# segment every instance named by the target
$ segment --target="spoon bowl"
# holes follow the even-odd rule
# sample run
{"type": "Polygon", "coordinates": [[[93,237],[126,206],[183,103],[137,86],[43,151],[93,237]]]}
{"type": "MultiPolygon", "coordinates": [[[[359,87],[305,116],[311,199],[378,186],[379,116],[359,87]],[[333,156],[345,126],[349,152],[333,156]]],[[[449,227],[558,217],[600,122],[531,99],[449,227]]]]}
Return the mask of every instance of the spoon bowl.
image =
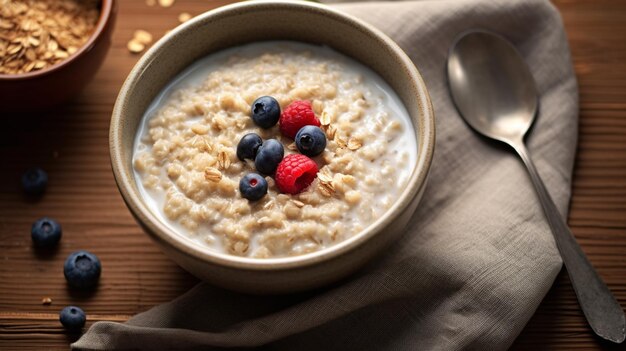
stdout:
{"type": "Polygon", "coordinates": [[[473,31],[462,34],[453,44],[450,50],[447,64],[448,81],[452,98],[460,114],[473,129],[487,137],[507,143],[519,154],[527,168],[571,281],[582,310],[589,324],[595,333],[604,339],[617,343],[623,342],[626,336],[626,320],[622,308],[595,270],[580,247],[554,203],[531,159],[523,142],[524,135],[528,130],[537,114],[538,96],[535,83],[528,67],[513,45],[502,37],[485,31],[473,31]]]}
{"type": "Polygon", "coordinates": [[[533,122],[537,109],[537,95],[534,80],[527,66],[513,45],[499,36],[486,32],[476,31],[460,36],[451,48],[447,65],[450,84],[450,91],[457,107],[469,125],[480,133],[492,138],[506,142],[502,139],[521,139],[533,122]]]}

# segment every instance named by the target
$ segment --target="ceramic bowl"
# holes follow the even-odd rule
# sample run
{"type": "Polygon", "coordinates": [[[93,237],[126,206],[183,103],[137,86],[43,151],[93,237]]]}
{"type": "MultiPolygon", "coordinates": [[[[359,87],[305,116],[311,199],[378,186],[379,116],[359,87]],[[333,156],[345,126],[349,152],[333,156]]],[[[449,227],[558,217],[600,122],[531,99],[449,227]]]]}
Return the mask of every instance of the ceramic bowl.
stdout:
{"type": "Polygon", "coordinates": [[[78,94],[93,77],[102,63],[111,44],[111,40],[116,14],[116,0],[100,0],[100,15],[94,31],[86,43],[67,59],[55,65],[37,71],[21,74],[0,74],[0,111],[25,112],[41,110],[61,104],[78,94]]]}
{"type": "Polygon", "coordinates": [[[249,293],[285,293],[321,286],[346,276],[370,260],[386,246],[399,238],[422,196],[432,158],[435,134],[433,111],[427,90],[417,69],[403,51],[390,39],[372,26],[330,7],[309,2],[291,1],[256,1],[230,5],[202,14],[175,29],[155,44],[140,60],[129,75],[120,92],[113,111],[110,133],[110,148],[113,170],[120,191],[131,212],[144,229],[171,259],[196,276],[219,286],[249,293]],[[370,67],[386,80],[400,97],[411,116],[417,142],[417,161],[404,191],[389,211],[360,233],[327,249],[295,257],[262,259],[244,258],[215,252],[172,230],[152,213],[141,195],[135,180],[132,164],[133,143],[144,111],[163,87],[185,68],[197,60],[219,50],[251,42],[278,39],[326,45],[370,67]],[[268,21],[267,18],[280,18],[280,21],[268,21]]]}

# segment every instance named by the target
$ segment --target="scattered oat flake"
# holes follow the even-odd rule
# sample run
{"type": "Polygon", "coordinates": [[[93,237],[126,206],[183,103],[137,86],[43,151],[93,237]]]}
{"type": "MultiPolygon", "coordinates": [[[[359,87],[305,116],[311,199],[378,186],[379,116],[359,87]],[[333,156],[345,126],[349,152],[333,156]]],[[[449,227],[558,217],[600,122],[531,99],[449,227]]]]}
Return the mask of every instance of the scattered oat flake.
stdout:
{"type": "Polygon", "coordinates": [[[15,45],[13,46],[9,46],[9,48],[7,52],[10,55],[16,54],[22,50],[22,46],[20,45],[15,45]]]}
{"type": "Polygon", "coordinates": [[[328,188],[330,190],[334,192],[335,188],[334,184],[331,180],[331,182],[326,182],[322,183],[323,185],[324,186],[328,188]]]}
{"type": "Polygon", "coordinates": [[[329,176],[324,173],[320,172],[318,174],[318,179],[321,181],[319,182],[328,183],[332,182],[332,177],[329,176]]]}
{"type": "Polygon", "coordinates": [[[220,151],[218,155],[218,162],[220,167],[225,170],[229,168],[231,163],[230,158],[227,152],[223,151],[220,151]]]}
{"type": "Polygon", "coordinates": [[[203,135],[208,133],[209,128],[207,125],[199,123],[192,125],[191,128],[192,132],[193,132],[198,135],[203,135]]]}
{"type": "Polygon", "coordinates": [[[65,59],[65,58],[69,57],[69,54],[66,52],[62,50],[57,50],[54,55],[55,58],[65,59]]]}
{"type": "Polygon", "coordinates": [[[193,147],[196,147],[197,144],[202,137],[197,135],[192,138],[192,139],[185,141],[185,144],[189,144],[193,147]]]}
{"type": "Polygon", "coordinates": [[[203,137],[202,139],[203,141],[204,150],[208,152],[212,151],[212,147],[211,146],[207,140],[207,139],[203,137]]]}
{"type": "Polygon", "coordinates": [[[362,144],[360,140],[355,138],[350,138],[348,142],[348,149],[353,150],[358,150],[360,147],[361,149],[362,144]]]}
{"type": "Polygon", "coordinates": [[[48,51],[53,52],[57,50],[58,48],[58,43],[53,39],[48,42],[47,47],[48,51]]]}
{"type": "Polygon", "coordinates": [[[42,304],[45,305],[51,305],[52,303],[52,299],[49,297],[46,297],[42,298],[42,304]]]}
{"type": "Polygon", "coordinates": [[[179,22],[183,23],[191,19],[192,17],[192,15],[186,12],[182,12],[184,13],[180,13],[178,17],[179,22]]]}
{"type": "Polygon", "coordinates": [[[36,58],[36,54],[34,50],[29,48],[29,49],[26,50],[24,55],[30,62],[28,63],[32,63],[34,67],[34,65],[36,58]]]}
{"type": "Polygon", "coordinates": [[[40,41],[36,38],[34,37],[29,37],[28,40],[29,44],[34,47],[36,47],[40,45],[40,41]]]}
{"type": "Polygon", "coordinates": [[[29,64],[25,65],[25,67],[23,68],[25,72],[28,72],[32,71],[35,65],[35,62],[30,62],[29,64]]]}
{"type": "Polygon", "coordinates": [[[139,29],[134,32],[134,40],[146,45],[151,43],[153,39],[153,38],[152,34],[145,30],[139,29]]]}
{"type": "Polygon", "coordinates": [[[12,29],[14,26],[15,25],[11,22],[7,20],[1,19],[0,17],[0,29],[12,29]]]}
{"type": "Polygon", "coordinates": [[[158,0],[159,5],[163,7],[170,7],[174,4],[175,0],[158,0]]]}
{"type": "Polygon", "coordinates": [[[344,148],[348,145],[347,144],[346,141],[342,138],[338,136],[335,137],[335,142],[337,143],[339,147],[344,148]]]}
{"type": "Polygon", "coordinates": [[[215,182],[219,182],[222,178],[222,174],[218,169],[211,167],[209,167],[205,169],[204,174],[206,180],[208,181],[215,182]]]}
{"type": "Polygon", "coordinates": [[[333,125],[329,125],[326,131],[327,137],[332,140],[333,139],[334,139],[336,133],[336,129],[333,125]]]}
{"type": "Polygon", "coordinates": [[[139,53],[143,51],[145,49],[145,45],[142,43],[134,39],[133,39],[129,41],[127,45],[128,50],[132,53],[139,53]]]}
{"type": "Polygon", "coordinates": [[[327,111],[323,111],[321,115],[320,120],[321,125],[325,126],[330,125],[331,121],[330,115],[327,111]]]}
{"type": "Polygon", "coordinates": [[[192,147],[197,147],[201,150],[208,152],[212,151],[212,148],[207,139],[206,136],[197,135],[192,138],[192,139],[187,141],[186,144],[191,144],[192,147]]]}
{"type": "Polygon", "coordinates": [[[290,144],[286,147],[290,150],[295,151],[297,150],[297,146],[295,142],[294,142],[290,144]]]}
{"type": "Polygon", "coordinates": [[[319,173],[324,174],[327,176],[332,178],[330,171],[328,166],[323,166],[319,171],[319,173]]]}
{"type": "Polygon", "coordinates": [[[305,206],[305,204],[303,202],[296,200],[291,201],[298,207],[301,208],[305,206]]]}
{"type": "Polygon", "coordinates": [[[329,188],[326,184],[327,183],[320,183],[318,187],[320,193],[324,196],[328,197],[332,197],[333,193],[334,193],[334,189],[329,188]]]}

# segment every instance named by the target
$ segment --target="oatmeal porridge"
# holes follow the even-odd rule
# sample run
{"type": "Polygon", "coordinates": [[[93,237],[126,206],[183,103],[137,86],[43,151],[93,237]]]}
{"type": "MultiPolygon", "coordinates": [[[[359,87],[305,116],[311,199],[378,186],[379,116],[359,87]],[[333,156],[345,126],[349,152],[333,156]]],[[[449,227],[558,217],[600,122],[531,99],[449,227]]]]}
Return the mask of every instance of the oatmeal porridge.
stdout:
{"type": "Polygon", "coordinates": [[[273,41],[250,44],[218,52],[194,63],[161,92],[145,113],[135,141],[133,163],[136,179],[146,203],[159,218],[177,232],[219,252],[245,257],[264,258],[300,255],[332,246],[360,232],[388,210],[405,187],[416,162],[416,140],[407,111],[391,88],[375,73],[357,62],[326,47],[285,41],[273,41]],[[306,139],[287,130],[286,114],[298,112],[307,108],[315,122],[307,123],[314,139],[306,139]],[[282,111],[278,125],[267,126],[254,119],[261,96],[282,111]],[[273,173],[261,170],[260,154],[279,149],[282,143],[284,157],[273,173]],[[305,157],[303,142],[322,138],[324,143],[316,145],[317,153],[305,157]],[[300,170],[305,164],[310,175],[303,186],[300,182],[306,177],[284,173],[300,170]],[[246,139],[254,152],[241,152],[241,145],[246,139]],[[258,184],[267,186],[262,193],[249,193],[258,184]],[[294,180],[301,188],[293,190],[294,180]],[[293,181],[286,187],[284,178],[293,181]]]}

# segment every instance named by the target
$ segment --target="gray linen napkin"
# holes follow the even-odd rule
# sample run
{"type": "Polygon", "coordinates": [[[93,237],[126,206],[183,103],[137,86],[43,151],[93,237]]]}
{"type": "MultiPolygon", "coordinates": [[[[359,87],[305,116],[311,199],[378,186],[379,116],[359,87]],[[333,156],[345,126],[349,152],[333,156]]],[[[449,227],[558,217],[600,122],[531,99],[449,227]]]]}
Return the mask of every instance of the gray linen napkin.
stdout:
{"type": "Polygon", "coordinates": [[[337,7],[378,27],[392,38],[407,52],[423,75],[432,96],[436,115],[437,142],[433,166],[425,196],[404,237],[381,258],[341,283],[314,292],[278,297],[259,297],[237,294],[202,284],[175,300],[139,314],[124,324],[105,322],[95,323],[73,347],[92,350],[125,349],[157,350],[168,349],[211,349],[219,347],[253,347],[262,345],[270,350],[458,350],[462,349],[499,350],[508,348],[537,308],[561,267],[561,261],[526,171],[512,151],[479,137],[465,125],[452,105],[446,86],[444,63],[449,45],[458,33],[471,28],[483,28],[502,34],[515,44],[531,67],[540,95],[539,117],[528,139],[530,153],[562,214],[567,212],[577,132],[577,89],[566,38],[558,12],[547,0],[509,0],[441,1],[376,2],[342,4],[337,7]]]}

